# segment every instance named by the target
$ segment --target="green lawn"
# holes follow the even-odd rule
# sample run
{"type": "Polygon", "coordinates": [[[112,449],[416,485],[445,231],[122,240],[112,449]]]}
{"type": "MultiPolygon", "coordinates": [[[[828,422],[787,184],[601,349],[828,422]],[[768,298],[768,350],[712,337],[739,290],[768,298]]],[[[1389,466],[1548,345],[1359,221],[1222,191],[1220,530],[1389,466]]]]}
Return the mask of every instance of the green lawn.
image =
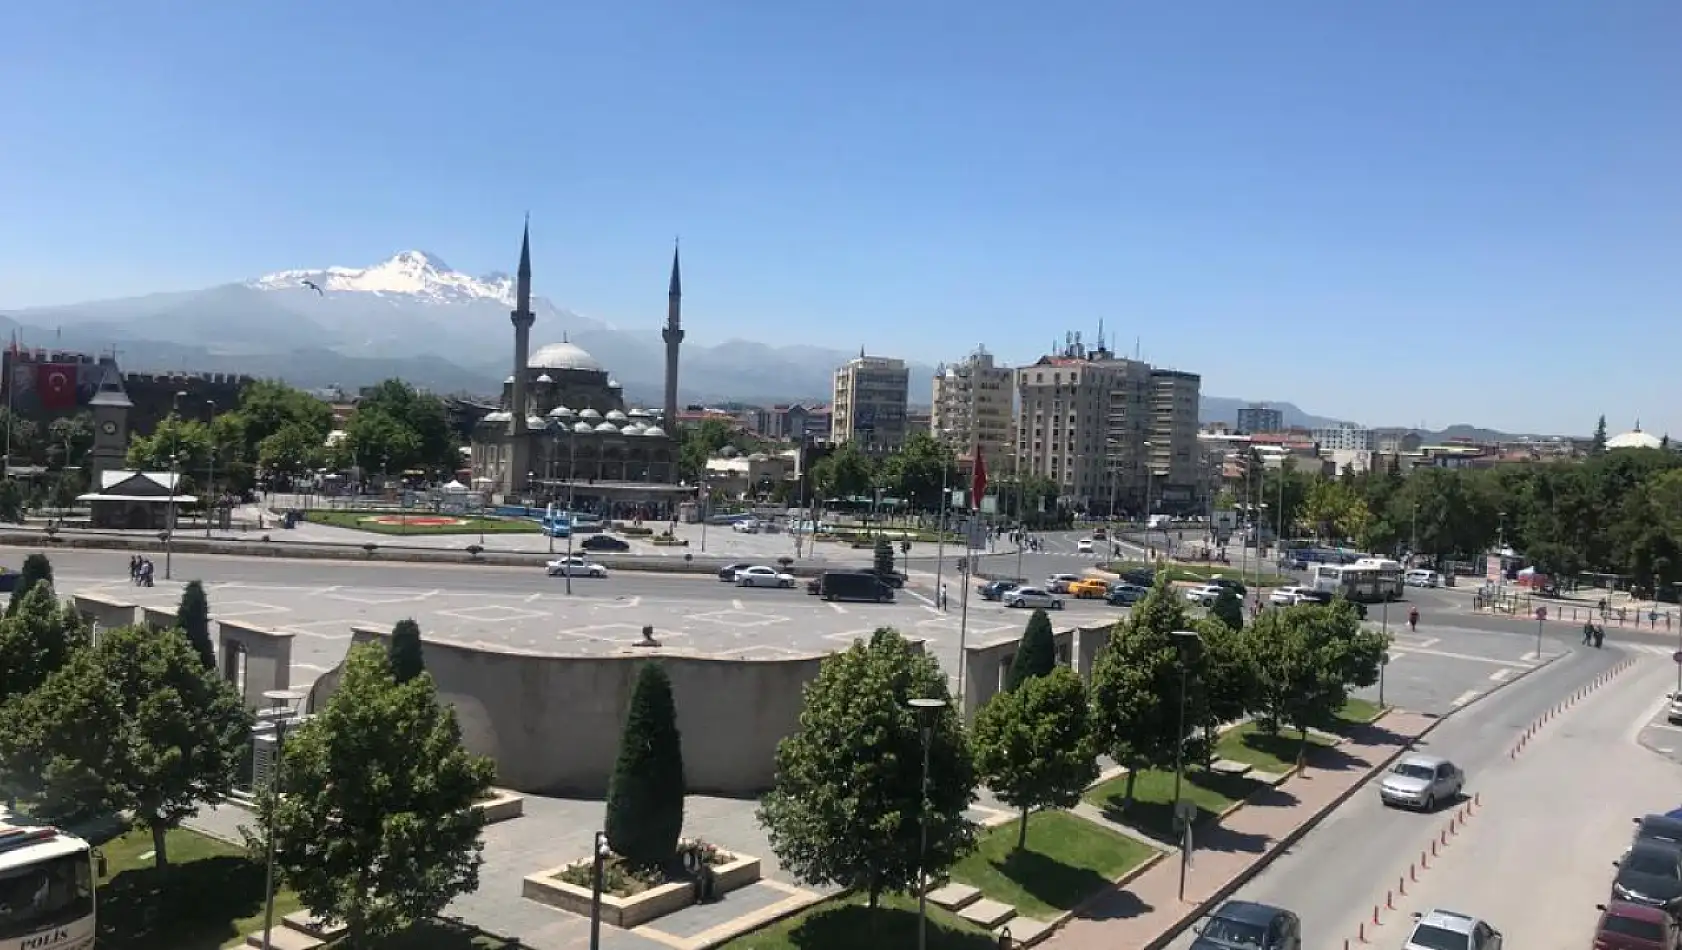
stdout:
{"type": "Polygon", "coordinates": [[[540,533],[542,527],[530,520],[447,515],[416,511],[409,512],[357,510],[310,510],[304,512],[305,520],[312,523],[385,535],[462,535],[540,533]]]}
{"type": "Polygon", "coordinates": [[[1355,725],[1372,723],[1385,710],[1378,703],[1358,698],[1349,698],[1339,712],[1337,718],[1344,723],[1355,725]]]}
{"type": "MultiPolygon", "coordinates": [[[[721,950],[858,950],[862,948],[908,948],[916,946],[917,913],[915,896],[885,895],[874,913],[866,907],[864,896],[857,894],[820,904],[771,926],[737,938],[722,945],[721,950]]],[[[931,950],[997,950],[997,938],[932,905],[928,906],[927,947],[931,950]]]]}
{"type": "MultiPolygon", "coordinates": [[[[151,834],[146,831],[133,831],[99,845],[108,860],[108,876],[98,882],[99,950],[212,950],[243,945],[246,935],[263,927],[264,865],[249,859],[243,849],[184,828],[169,832],[166,844],[171,867],[161,871],[153,867],[151,834]]],[[[505,942],[453,924],[441,922],[419,926],[370,950],[487,950],[509,946],[505,942]]],[[[301,908],[295,895],[282,887],[275,900],[275,926],[286,915],[301,908]]],[[[340,943],[335,950],[351,950],[340,943]]]]}
{"type": "Polygon", "coordinates": [[[1020,914],[1049,920],[1073,908],[1153,855],[1150,847],[1064,811],[1044,811],[1030,815],[1026,849],[1016,850],[1019,827],[1017,821],[985,831],[980,837],[977,850],[951,869],[951,879],[980,889],[986,897],[1012,905],[1020,914]]]}
{"type": "MultiPolygon", "coordinates": [[[[1251,589],[1285,586],[1297,583],[1293,578],[1275,574],[1256,574],[1254,563],[1245,572],[1243,564],[1219,565],[1200,565],[1169,562],[1164,567],[1172,582],[1205,583],[1212,577],[1219,576],[1239,581],[1251,589]]],[[[1155,571],[1158,566],[1154,563],[1135,561],[1110,562],[1106,567],[1108,571],[1118,574],[1141,569],[1155,571]]]]}
{"type": "MultiPolygon", "coordinates": [[[[1286,727],[1275,735],[1269,734],[1253,722],[1247,722],[1224,733],[1216,744],[1215,757],[1244,763],[1263,771],[1273,773],[1285,773],[1295,766],[1301,745],[1301,736],[1296,730],[1286,727]]],[[[1310,748],[1330,746],[1334,740],[1311,732],[1308,737],[1310,748]]]]}
{"type": "MultiPolygon", "coordinates": [[[[1175,777],[1172,771],[1150,770],[1141,771],[1136,782],[1134,803],[1124,809],[1127,776],[1123,775],[1090,789],[1083,798],[1103,811],[1110,817],[1158,840],[1171,841],[1175,838],[1172,821],[1175,777]]],[[[1181,795],[1197,804],[1199,823],[1212,818],[1262,787],[1257,781],[1248,778],[1208,772],[1198,768],[1187,768],[1181,795]]]]}

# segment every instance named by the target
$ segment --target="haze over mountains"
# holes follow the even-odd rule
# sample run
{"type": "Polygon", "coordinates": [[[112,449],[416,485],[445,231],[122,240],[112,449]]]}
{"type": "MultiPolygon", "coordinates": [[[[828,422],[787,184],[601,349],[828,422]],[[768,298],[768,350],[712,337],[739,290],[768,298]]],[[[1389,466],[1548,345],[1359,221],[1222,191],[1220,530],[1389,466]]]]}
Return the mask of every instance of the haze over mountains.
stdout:
{"type": "MultiPolygon", "coordinates": [[[[93,353],[116,351],[125,370],[227,372],[281,379],[304,388],[338,386],[350,389],[396,376],[439,392],[479,394],[498,392],[513,354],[508,312],[513,308],[513,280],[502,272],[473,277],[454,270],[435,255],[411,249],[367,268],[335,267],[281,271],[246,281],[197,290],[0,313],[0,333],[17,332],[24,346],[57,347],[93,353]]],[[[681,399],[689,403],[828,401],[834,368],[857,353],[821,347],[734,340],[711,346],[684,343],[681,399]]],[[[658,326],[622,329],[558,306],[546,298],[536,297],[533,347],[564,338],[586,349],[618,378],[632,400],[659,403],[665,353],[658,326]]],[[[1204,421],[1233,421],[1245,400],[1204,395],[1199,413],[1204,421]]],[[[934,366],[912,363],[912,402],[927,402],[934,366]]],[[[1315,426],[1334,422],[1276,400],[1288,425],[1315,426]]],[[[649,309],[663,314],[664,300],[649,309]]]]}

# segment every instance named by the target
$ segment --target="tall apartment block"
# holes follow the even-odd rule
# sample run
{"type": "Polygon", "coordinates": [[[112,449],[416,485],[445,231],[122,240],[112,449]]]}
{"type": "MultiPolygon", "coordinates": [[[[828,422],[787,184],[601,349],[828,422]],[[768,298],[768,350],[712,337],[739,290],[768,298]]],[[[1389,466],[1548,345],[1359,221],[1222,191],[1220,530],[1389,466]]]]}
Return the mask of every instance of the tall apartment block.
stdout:
{"type": "Polygon", "coordinates": [[[1236,420],[1236,433],[1243,435],[1251,435],[1259,433],[1272,433],[1284,431],[1283,411],[1261,404],[1251,404],[1237,409],[1236,420]]]}
{"type": "Polygon", "coordinates": [[[909,371],[903,360],[866,356],[861,348],[860,355],[835,371],[831,438],[836,444],[850,442],[867,454],[880,455],[897,451],[904,443],[907,433],[909,371]]]}
{"type": "Polygon", "coordinates": [[[1014,400],[1013,373],[1010,368],[996,365],[993,356],[982,347],[962,361],[938,367],[933,379],[931,430],[934,437],[951,448],[958,457],[960,467],[972,472],[971,461],[975,452],[980,451],[987,472],[999,475],[1008,472],[1010,467],[1014,400]]]}
{"type": "Polygon", "coordinates": [[[1049,478],[1060,485],[1063,503],[1094,512],[1144,512],[1149,495],[1151,510],[1194,508],[1206,483],[1198,466],[1198,410],[1200,379],[1196,374],[1157,369],[1142,361],[1119,358],[1102,344],[1089,350],[1071,333],[1063,349],[1015,372],[1018,401],[1016,468],[1027,475],[1049,478]]]}

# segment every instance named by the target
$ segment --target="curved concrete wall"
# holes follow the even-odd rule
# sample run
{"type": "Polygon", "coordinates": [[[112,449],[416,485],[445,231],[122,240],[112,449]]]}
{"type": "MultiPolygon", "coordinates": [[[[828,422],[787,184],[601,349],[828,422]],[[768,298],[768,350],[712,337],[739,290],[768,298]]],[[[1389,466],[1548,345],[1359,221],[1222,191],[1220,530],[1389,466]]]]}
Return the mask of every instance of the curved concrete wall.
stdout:
{"type": "MultiPolygon", "coordinates": [[[[455,706],[466,748],[497,763],[497,786],[534,794],[603,795],[611,774],[637,668],[652,659],[664,663],[672,683],[683,740],[686,781],[689,791],[729,795],[758,793],[772,785],[776,744],[797,727],[805,683],[817,676],[822,656],[763,661],[676,654],[656,648],[638,649],[613,657],[568,657],[520,652],[429,637],[424,640],[425,662],[443,699],[455,706]]],[[[318,678],[310,693],[310,709],[321,709],[341,682],[342,665],[318,678]]],[[[353,626],[353,642],[389,642],[387,630],[353,626]]]]}

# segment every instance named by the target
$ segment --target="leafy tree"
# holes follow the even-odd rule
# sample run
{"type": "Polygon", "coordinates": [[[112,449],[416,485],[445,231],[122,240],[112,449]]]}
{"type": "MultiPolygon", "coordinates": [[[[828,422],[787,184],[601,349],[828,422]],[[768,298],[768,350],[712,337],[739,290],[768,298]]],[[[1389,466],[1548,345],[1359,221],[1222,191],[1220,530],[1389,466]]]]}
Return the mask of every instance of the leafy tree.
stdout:
{"type": "Polygon", "coordinates": [[[62,469],[83,464],[94,440],[94,434],[91,415],[85,411],[55,419],[48,425],[48,443],[45,455],[48,464],[62,469]]]}
{"type": "Polygon", "coordinates": [[[609,787],[604,828],[611,850],[633,864],[653,868],[665,867],[674,857],[684,821],[685,780],[681,739],[669,678],[660,663],[645,663],[639,668],[612,778],[609,787]]]}
{"type": "Polygon", "coordinates": [[[421,632],[417,622],[411,618],[398,621],[393,628],[388,654],[394,678],[399,684],[403,684],[425,672],[421,632]]]}
{"type": "Polygon", "coordinates": [[[1372,514],[1363,501],[1353,490],[1349,482],[1323,480],[1316,483],[1304,503],[1302,517],[1312,524],[1320,537],[1329,540],[1337,540],[1361,537],[1372,514]]]}
{"type": "Polygon", "coordinates": [[[4,439],[12,455],[30,459],[34,457],[34,451],[40,439],[39,428],[34,421],[6,406],[0,406],[0,439],[4,439]]]}
{"type": "Polygon", "coordinates": [[[894,554],[891,542],[883,535],[878,535],[875,541],[873,555],[874,570],[881,575],[891,575],[894,571],[894,554]]]}
{"type": "Polygon", "coordinates": [[[437,915],[454,897],[477,888],[483,815],[473,806],[488,792],[493,771],[490,761],[466,752],[453,710],[439,702],[430,676],[398,684],[378,644],[353,646],[345,661],[343,679],[325,709],[287,735],[279,797],[271,786],[260,791],[260,809],[273,809],[273,830],[284,875],[306,908],[345,924],[352,945],[388,936],[415,922],[437,915]]]}
{"type": "Polygon", "coordinates": [[[1603,413],[1598,418],[1589,449],[1589,455],[1594,456],[1601,456],[1606,452],[1607,432],[1606,419],[1603,413]]]}
{"type": "Polygon", "coordinates": [[[910,434],[901,448],[883,461],[878,479],[883,488],[893,496],[906,500],[912,507],[923,510],[939,510],[942,485],[956,489],[968,487],[959,473],[956,459],[950,447],[936,439],[928,432],[910,434]]]}
{"type": "Polygon", "coordinates": [[[839,885],[863,890],[874,910],[883,892],[907,890],[919,880],[921,831],[927,826],[927,866],[932,875],[952,865],[974,847],[975,827],[964,814],[974,799],[975,771],[961,722],[950,706],[946,675],[932,656],[913,647],[895,630],[882,627],[871,638],[825,660],[816,679],[807,685],[799,729],[782,740],[777,750],[775,787],[762,800],[758,815],[783,866],[807,883],[839,885]],[[935,698],[947,704],[933,716],[929,734],[927,796],[923,794],[924,747],[917,714],[907,703],[912,698],[935,698]]]}
{"type": "Polygon", "coordinates": [[[848,441],[814,464],[812,472],[813,483],[822,498],[849,498],[869,494],[875,481],[876,464],[860,452],[856,445],[848,441]]]}
{"type": "Polygon", "coordinates": [[[1244,609],[1242,600],[1231,587],[1224,587],[1211,605],[1209,611],[1210,616],[1218,620],[1233,631],[1241,631],[1244,626],[1244,609]]]}
{"type": "Polygon", "coordinates": [[[103,633],[95,646],[77,651],[36,690],[6,709],[0,754],[15,771],[35,777],[34,790],[45,816],[77,816],[98,813],[127,814],[152,833],[156,866],[168,865],[167,832],[197,813],[203,803],[218,800],[230,792],[253,722],[233,688],[205,666],[180,632],[121,626],[103,633]]]}
{"type": "Polygon", "coordinates": [[[1252,659],[1247,650],[1247,638],[1241,627],[1235,628],[1210,615],[1197,625],[1201,640],[1197,658],[1197,671],[1203,715],[1202,723],[1208,730],[1217,730],[1223,725],[1237,721],[1249,713],[1254,684],[1252,659]]]}
{"type": "Polygon", "coordinates": [[[10,477],[0,479],[0,521],[16,524],[21,524],[24,520],[23,512],[24,502],[23,492],[16,480],[10,477]]]}
{"type": "Polygon", "coordinates": [[[1049,616],[1044,609],[1036,609],[1030,617],[1007,674],[1004,690],[1013,691],[1030,678],[1048,675],[1057,666],[1055,635],[1049,616]]]}
{"type": "Polygon", "coordinates": [[[1312,604],[1265,612],[1251,627],[1245,638],[1254,678],[1252,713],[1263,728],[1276,733],[1283,725],[1299,729],[1305,753],[1309,729],[1333,727],[1352,687],[1365,687],[1375,682],[1382,657],[1388,646],[1382,634],[1362,627],[1352,606],[1342,602],[1327,608],[1312,604]]]}
{"type": "Polygon", "coordinates": [[[1078,675],[1065,666],[1031,678],[1012,689],[994,695],[976,716],[973,739],[976,773],[1001,800],[1021,810],[1017,848],[1026,847],[1029,814],[1033,808],[1070,807],[1077,804],[1083,791],[1097,776],[1096,748],[1091,730],[1085,688],[1078,675]]]}
{"type": "Polygon", "coordinates": [[[457,445],[442,402],[435,396],[419,392],[401,380],[389,379],[374,387],[358,401],[355,412],[345,427],[347,447],[355,464],[373,472],[387,467],[394,473],[414,467],[455,466],[457,445]]]}
{"type": "Polygon", "coordinates": [[[17,581],[10,598],[7,609],[8,616],[15,613],[19,605],[37,585],[44,585],[50,589],[54,583],[53,570],[49,560],[45,554],[33,553],[25,558],[17,581]]]}
{"type": "Polygon", "coordinates": [[[298,475],[314,468],[324,459],[324,438],[317,438],[312,430],[301,424],[291,423],[264,438],[257,446],[257,460],[265,471],[283,475],[298,475]]]}
{"type": "Polygon", "coordinates": [[[213,439],[210,427],[198,420],[186,419],[172,413],[161,420],[150,436],[136,436],[132,438],[127,454],[126,464],[131,469],[155,472],[173,471],[202,474],[207,468],[212,453],[213,439]]]}
{"type": "Polygon", "coordinates": [[[35,690],[54,672],[66,665],[77,650],[87,645],[89,638],[88,626],[71,605],[58,602],[51,587],[43,584],[35,586],[20,602],[16,610],[0,621],[0,707],[35,690]]]}
{"type": "Polygon", "coordinates": [[[208,601],[202,582],[198,580],[192,580],[185,585],[176,615],[177,625],[199,656],[207,669],[216,669],[215,650],[210,631],[210,621],[208,601]]]}

